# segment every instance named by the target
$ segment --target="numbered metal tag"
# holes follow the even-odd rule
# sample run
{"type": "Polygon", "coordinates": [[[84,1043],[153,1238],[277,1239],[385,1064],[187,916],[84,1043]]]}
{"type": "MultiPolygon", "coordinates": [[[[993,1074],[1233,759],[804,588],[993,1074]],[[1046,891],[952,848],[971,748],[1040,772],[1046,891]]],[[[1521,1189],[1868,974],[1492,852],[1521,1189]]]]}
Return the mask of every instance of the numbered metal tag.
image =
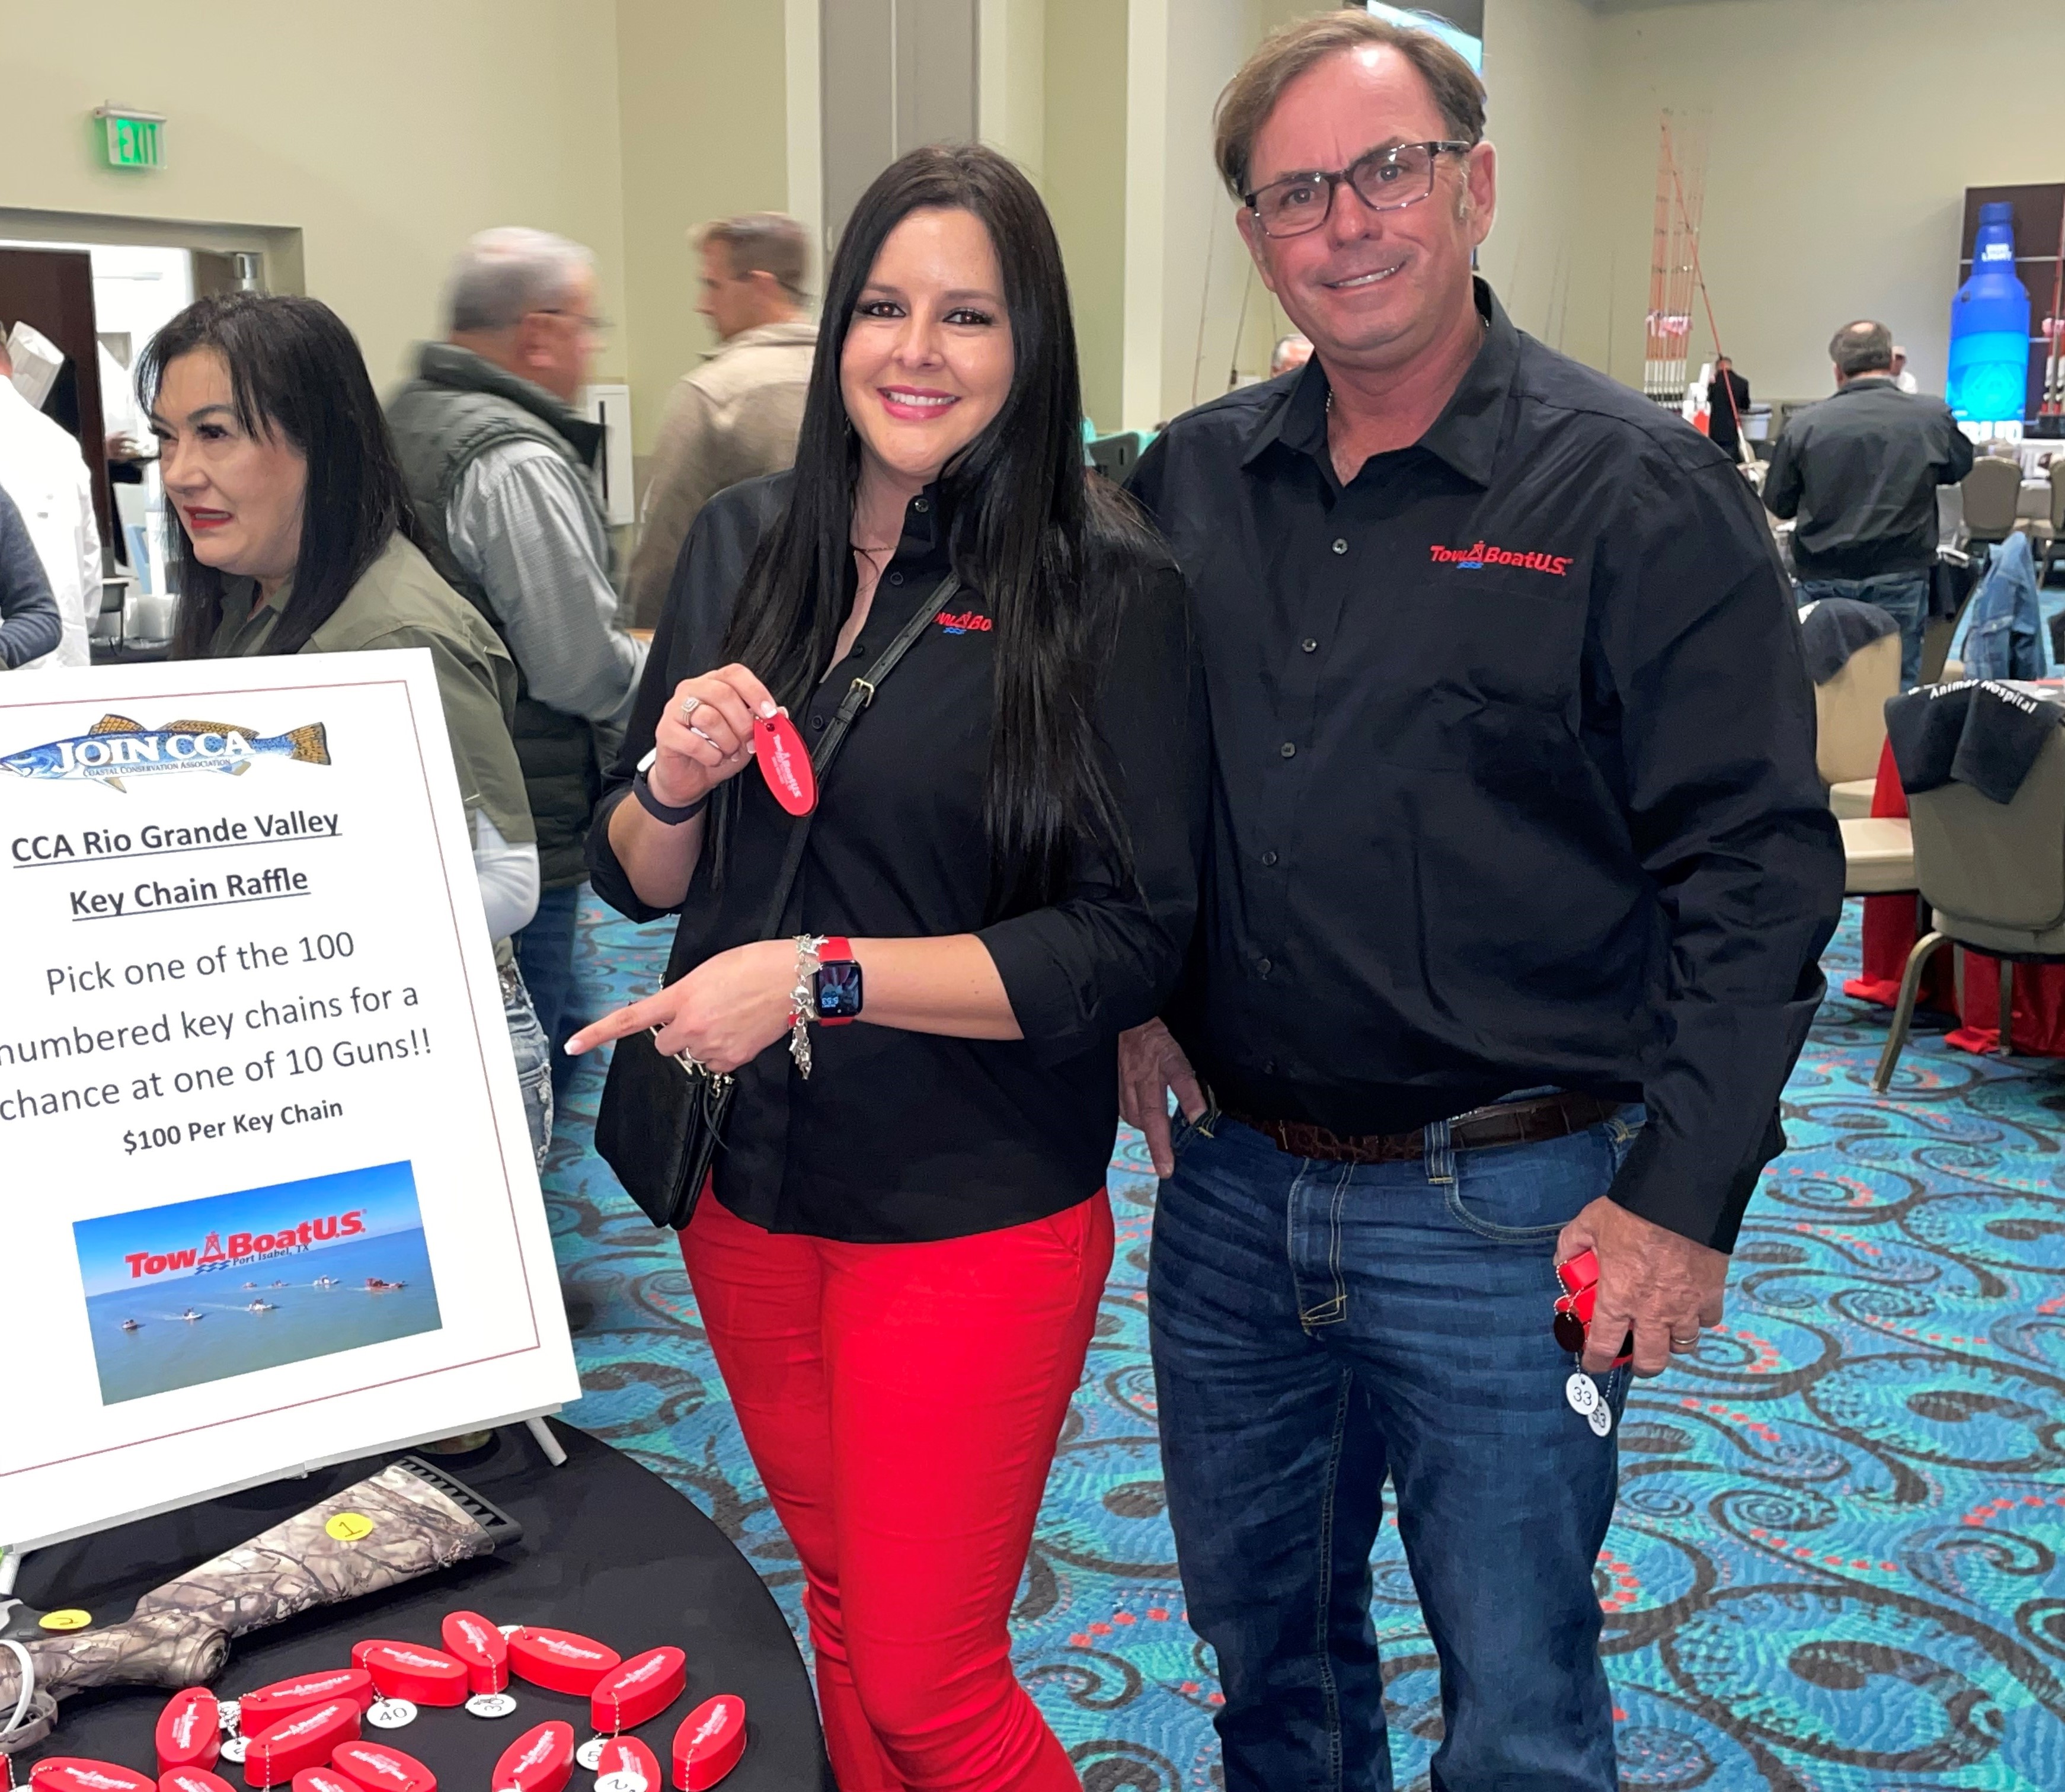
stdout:
{"type": "Polygon", "coordinates": [[[596,1735],[581,1745],[575,1750],[575,1760],[580,1767],[589,1771],[595,1771],[600,1764],[608,1738],[596,1735]]]}
{"type": "Polygon", "coordinates": [[[1565,1388],[1566,1401],[1574,1412],[1587,1419],[1601,1404],[1601,1398],[1596,1385],[1590,1376],[1579,1370],[1572,1374],[1566,1381],[1565,1388]]]}
{"type": "Polygon", "coordinates": [[[1602,1401],[1587,1415],[1587,1422],[1595,1434],[1603,1439],[1611,1432],[1614,1423],[1612,1411],[1606,1403],[1602,1401]]]}
{"type": "Polygon", "coordinates": [[[418,1714],[418,1705],[411,1701],[398,1698],[382,1698],[374,1701],[366,1713],[366,1721],[375,1727],[385,1729],[394,1729],[404,1727],[414,1721],[418,1714]]]}
{"type": "Polygon", "coordinates": [[[632,1771],[625,1770],[599,1776],[595,1782],[595,1792],[649,1792],[649,1782],[644,1775],[632,1771]]]}
{"type": "Polygon", "coordinates": [[[491,1693],[473,1695],[466,1701],[465,1708],[468,1713],[478,1717],[492,1719],[507,1717],[516,1710],[517,1701],[507,1693],[491,1693]]]}
{"type": "Polygon", "coordinates": [[[249,1740],[240,1735],[233,1735],[225,1738],[220,1746],[219,1759],[240,1765],[245,1759],[249,1746],[249,1740]]]}

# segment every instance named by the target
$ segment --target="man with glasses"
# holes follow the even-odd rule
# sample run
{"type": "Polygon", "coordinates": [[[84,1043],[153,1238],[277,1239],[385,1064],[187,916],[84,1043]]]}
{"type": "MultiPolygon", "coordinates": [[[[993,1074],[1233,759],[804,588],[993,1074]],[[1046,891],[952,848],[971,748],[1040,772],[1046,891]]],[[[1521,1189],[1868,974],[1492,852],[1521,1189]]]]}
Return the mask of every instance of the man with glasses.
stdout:
{"type": "Polygon", "coordinates": [[[582,246],[540,231],[511,227],[476,235],[457,257],[447,292],[448,340],[421,346],[416,373],[389,402],[389,417],[417,516],[442,572],[496,627],[517,667],[520,686],[511,728],[537,831],[542,888],[536,917],[518,938],[519,962],[552,1047],[556,1094],[575,1068],[559,1048],[581,1018],[572,1012],[575,935],[590,820],[643,668],[646,648],[618,628],[614,554],[592,477],[603,429],[574,410],[604,332],[592,254],[582,246]]]}
{"type": "MultiPolygon", "coordinates": [[[[1496,172],[1476,76],[1437,38],[1344,10],[1290,26],[1263,45],[1220,99],[1216,154],[1261,276],[1315,349],[1307,366],[1178,418],[1142,458],[1134,482],[1190,578],[1215,731],[1213,835],[1191,969],[1166,1015],[1125,1040],[1121,1099],[1162,1172],[1149,1299],[1168,1499],[1192,1625],[1217,1653],[1226,1792],[1374,1792],[1392,1785],[1368,1564],[1392,1478],[1401,1540],[1441,1677],[1433,1784],[1458,1792],[1611,1792],[1617,1774],[1594,1569],[1613,1508],[1627,1374],[1655,1374],[1721,1318],[1728,1253],[1762,1168],[1782,1147],[1777,1100],[1823,987],[1816,961],[1841,905],[1843,858],[1814,769],[1812,698],[1788,595],[1753,495],[1719,451],[1678,418],[1521,335],[1471,267],[1493,220],[1496,172]],[[1557,1313],[1558,1263],[1592,1252],[1598,1277],[1589,1338],[1557,1313]]],[[[1412,1596],[1395,1581],[1383,1595],[1396,1624],[1412,1596]]]]}

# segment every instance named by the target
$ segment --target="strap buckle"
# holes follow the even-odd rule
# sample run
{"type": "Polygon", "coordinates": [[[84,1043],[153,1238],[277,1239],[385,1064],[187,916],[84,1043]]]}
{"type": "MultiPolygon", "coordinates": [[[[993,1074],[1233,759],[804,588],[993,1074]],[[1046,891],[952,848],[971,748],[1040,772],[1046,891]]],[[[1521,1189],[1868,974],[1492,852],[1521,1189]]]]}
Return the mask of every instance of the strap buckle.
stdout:
{"type": "Polygon", "coordinates": [[[876,690],[876,686],[864,677],[855,677],[852,681],[849,694],[859,693],[860,699],[859,707],[863,708],[871,704],[876,690]]]}

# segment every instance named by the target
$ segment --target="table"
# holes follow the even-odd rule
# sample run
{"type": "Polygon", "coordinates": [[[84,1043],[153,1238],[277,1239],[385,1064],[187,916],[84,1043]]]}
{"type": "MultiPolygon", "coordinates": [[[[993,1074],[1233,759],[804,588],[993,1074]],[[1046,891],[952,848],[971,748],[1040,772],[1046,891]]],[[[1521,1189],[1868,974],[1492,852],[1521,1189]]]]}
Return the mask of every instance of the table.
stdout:
{"type": "MultiPolygon", "coordinates": [[[[350,1644],[369,1636],[438,1645],[442,1616],[455,1608],[475,1608],[496,1622],[545,1624],[596,1637],[628,1657],[664,1642],[684,1649],[689,1668],[687,1695],[637,1731],[666,1768],[673,1730],[692,1708],[717,1692],[736,1693],[747,1703],[750,1745],[724,1792],[830,1792],[809,1678],[780,1611],[755,1572],[708,1517],[658,1477],[584,1432],[555,1426],[569,1460],[552,1469],[521,1427],[503,1427],[479,1453],[426,1458],[522,1524],[525,1535],[513,1548],[353,1604],[320,1608],[237,1640],[214,1689],[229,1697],[293,1673],[350,1665],[350,1644]]],[[[364,1477],[401,1451],[220,1498],[30,1554],[23,1561],[17,1595],[40,1610],[75,1607],[119,1618],[141,1593],[364,1477]]],[[[518,1711],[501,1721],[478,1720],[458,1709],[426,1709],[405,1729],[366,1732],[418,1758],[439,1777],[441,1792],[487,1792],[496,1758],[522,1731],[551,1717],[571,1721],[579,1738],[590,1735],[587,1701],[515,1682],[518,1711]]],[[[169,1693],[154,1688],[107,1688],[65,1700],[53,1735],[16,1762],[17,1778],[42,1754],[95,1756],[154,1774],[152,1727],[169,1693]]],[[[568,1792],[589,1792],[594,1777],[577,1768],[568,1792]]],[[[240,1789],[242,1774],[227,1765],[217,1770],[240,1789]]]]}

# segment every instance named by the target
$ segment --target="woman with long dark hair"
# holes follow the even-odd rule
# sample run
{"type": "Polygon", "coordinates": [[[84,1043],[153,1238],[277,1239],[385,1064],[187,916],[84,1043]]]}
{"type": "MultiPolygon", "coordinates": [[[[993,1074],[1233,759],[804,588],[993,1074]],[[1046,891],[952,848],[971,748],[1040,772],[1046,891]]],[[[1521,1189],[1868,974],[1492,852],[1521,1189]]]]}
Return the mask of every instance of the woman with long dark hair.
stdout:
{"type": "Polygon", "coordinates": [[[430,652],[471,836],[476,871],[497,960],[535,1159],[542,1165],[552,1122],[548,1051],[509,941],[535,911],[539,885],[535,829],[507,720],[516,686],[514,664],[488,622],[438,575],[424,555],[387,428],[354,337],[330,309],[309,297],[238,293],[203,297],[181,311],[152,338],[138,363],[138,389],[160,449],[162,476],[176,523],[180,595],[172,646],[174,658],[207,658],[422,647],[430,652]]]}
{"type": "Polygon", "coordinates": [[[858,204],[834,259],[794,470],[724,492],[700,514],[681,560],[590,862],[598,892],[633,918],[681,914],[669,985],[574,1036],[577,1051],[643,1027],[738,1084],[713,1185],[681,1237],[699,1310],[756,1462],[805,1568],[820,1698],[834,1768],[846,1792],[912,1788],[1045,1792],[1079,1782],[1011,1668],[1007,1624],[1060,1426],[1081,1370],[1113,1246],[1103,1177],[1116,1127],[1115,1037],[1154,1011],[1177,975],[1194,918],[1204,730],[1179,579],[1119,494],[1085,474],[1074,339],[1059,248],[1038,196],[1006,159],[972,147],[915,151],[885,171],[858,204]],[[769,928],[765,911],[797,829],[761,774],[738,777],[784,711],[814,748],[843,703],[865,702],[822,782],[786,911],[769,928]],[[878,691],[863,676],[908,628],[923,632],[878,691]]]}

